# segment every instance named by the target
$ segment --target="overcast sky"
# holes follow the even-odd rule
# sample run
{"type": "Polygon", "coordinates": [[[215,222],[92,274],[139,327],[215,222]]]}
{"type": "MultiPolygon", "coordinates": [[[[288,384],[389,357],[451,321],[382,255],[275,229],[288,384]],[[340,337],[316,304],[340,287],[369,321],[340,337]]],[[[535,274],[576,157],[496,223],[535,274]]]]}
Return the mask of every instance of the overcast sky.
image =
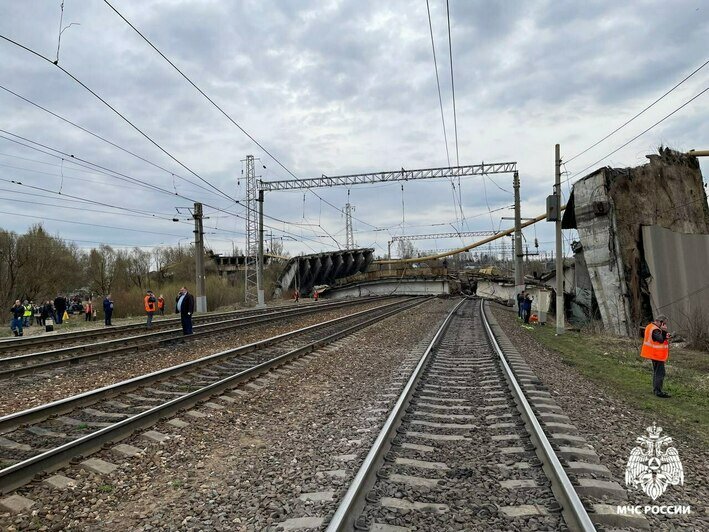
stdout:
{"type": "MultiPolygon", "coordinates": [[[[14,45],[0,39],[0,209],[3,229],[21,232],[40,221],[49,231],[84,248],[106,243],[119,247],[186,244],[193,237],[187,209],[194,200],[205,203],[207,246],[223,254],[244,246],[244,221],[215,209],[245,213],[232,199],[244,199],[243,160],[248,153],[258,158],[257,171],[266,181],[293,177],[213,107],[101,0],[65,0],[62,27],[76,23],[62,32],[59,63],[207,183],[179,165],[58,68],[14,45]],[[151,165],[47,113],[7,91],[11,91],[147,160],[151,165]],[[107,169],[102,173],[77,164],[77,157],[107,169]]],[[[709,2],[705,0],[595,2],[450,0],[450,9],[459,163],[517,161],[522,183],[522,216],[540,215],[554,181],[554,144],[560,142],[567,176],[578,178],[601,166],[636,166],[662,143],[681,150],[709,148],[709,93],[705,93],[669,119],[608,158],[602,158],[709,86],[708,65],[642,116],[577,159],[569,160],[623,123],[709,59],[709,2]]],[[[112,4],[245,130],[298,177],[448,166],[425,1],[187,0],[113,0],[112,4]]],[[[355,241],[383,254],[392,235],[509,228],[512,202],[511,174],[464,178],[455,194],[449,180],[400,183],[314,190],[341,210],[348,201],[355,206],[355,241]]],[[[267,193],[265,214],[290,223],[266,221],[292,254],[345,246],[344,215],[307,191],[267,193]]],[[[60,24],[60,0],[0,0],[0,33],[55,61],[60,24]]],[[[445,0],[430,0],[432,20],[451,165],[457,164],[445,0]]],[[[544,222],[524,233],[530,244],[537,235],[543,249],[553,249],[553,225],[544,222]]],[[[462,243],[458,239],[417,241],[418,249],[451,248],[462,243]]],[[[706,177],[709,160],[701,163],[706,177]]]]}

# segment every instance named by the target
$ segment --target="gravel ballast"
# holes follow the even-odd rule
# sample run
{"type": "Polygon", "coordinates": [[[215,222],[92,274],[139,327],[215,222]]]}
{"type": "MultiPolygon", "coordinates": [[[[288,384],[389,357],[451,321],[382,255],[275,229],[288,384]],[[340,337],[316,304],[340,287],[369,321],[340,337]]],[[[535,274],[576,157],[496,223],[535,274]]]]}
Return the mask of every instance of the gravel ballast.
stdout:
{"type": "Polygon", "coordinates": [[[60,491],[38,483],[18,490],[18,494],[36,501],[31,510],[18,514],[0,514],[0,527],[15,531],[33,526],[47,530],[275,530],[288,519],[328,519],[374,438],[414,361],[412,354],[419,355],[453,302],[449,300],[433,300],[423,305],[382,321],[255,382],[200,407],[197,412],[205,417],[179,416],[190,425],[179,428],[165,421],[152,429],[171,437],[162,443],[149,443],[140,434],[122,442],[143,450],[135,458],[120,458],[110,449],[92,456],[119,464],[119,469],[106,477],[72,466],[57,472],[76,481],[76,488],[60,491]]]}
{"type": "Polygon", "coordinates": [[[0,416],[6,415],[70,396],[125,380],[206,356],[210,354],[256,341],[392,302],[388,300],[367,303],[291,318],[284,318],[272,323],[254,325],[213,336],[208,336],[185,343],[153,348],[147,351],[136,351],[119,355],[115,358],[105,357],[85,363],[57,368],[35,375],[30,375],[1,381],[0,400],[0,416]]]}
{"type": "Polygon", "coordinates": [[[668,428],[662,419],[656,419],[646,411],[640,410],[622,398],[609,387],[593,382],[573,368],[563,363],[559,354],[548,349],[535,340],[520,324],[513,311],[492,303],[491,308],[500,325],[517,349],[551,393],[556,401],[600,456],[602,464],[609,468],[617,482],[624,486],[625,467],[638,436],[647,435],[645,429],[655,423],[666,428],[664,433],[674,438],[673,445],[677,448],[684,470],[684,485],[670,485],[666,492],[654,502],[639,489],[627,489],[628,504],[636,505],[691,506],[691,513],[687,515],[646,515],[654,530],[709,530],[709,484],[707,480],[707,468],[709,464],[709,452],[693,439],[688,437],[676,427],[668,428]]]}

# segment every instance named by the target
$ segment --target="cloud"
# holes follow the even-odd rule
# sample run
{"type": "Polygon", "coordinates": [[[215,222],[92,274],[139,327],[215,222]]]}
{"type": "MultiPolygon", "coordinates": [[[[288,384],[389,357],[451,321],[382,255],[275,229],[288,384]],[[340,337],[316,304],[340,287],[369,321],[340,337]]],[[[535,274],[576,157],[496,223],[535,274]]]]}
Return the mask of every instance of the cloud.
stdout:
{"type": "MultiPolygon", "coordinates": [[[[447,165],[425,3],[421,2],[281,1],[218,2],[157,0],[116,5],[129,20],[258,141],[299,177],[447,165]]],[[[611,2],[487,2],[483,0],[451,3],[451,26],[455,79],[459,156],[462,164],[517,160],[522,178],[523,217],[539,214],[553,183],[553,145],[560,141],[565,160],[592,144],[701,64],[709,22],[697,1],[623,3],[611,2]]],[[[232,203],[166,155],[54,66],[1,41],[0,83],[169,170],[163,171],[108,145],[0,91],[3,128],[145,182],[143,186],[82,168],[0,138],[0,164],[24,167],[24,171],[0,166],[0,175],[47,188],[51,197],[37,201],[73,204],[55,194],[65,173],[63,191],[99,202],[166,215],[167,220],[149,220],[95,204],[104,214],[86,212],[87,219],[110,225],[191,236],[191,225],[170,222],[170,213],[195,201],[243,213],[243,207],[232,203]]],[[[268,181],[292,177],[223,116],[103,3],[65,3],[64,23],[79,22],[63,33],[59,62],[198,175],[237,200],[244,197],[242,161],[248,153],[261,158],[260,174],[268,181]]],[[[400,183],[314,191],[340,209],[348,200],[356,206],[356,240],[384,248],[392,234],[449,231],[448,224],[475,231],[508,224],[509,211],[486,212],[511,204],[511,194],[476,176],[462,180],[459,206],[448,180],[404,184],[403,214],[400,183]]],[[[295,253],[335,245],[325,231],[344,241],[344,217],[311,192],[268,193],[265,212],[276,218],[317,226],[287,225],[269,220],[274,232],[311,238],[307,245],[286,240],[287,249],[295,253]]],[[[683,147],[707,148],[707,95],[609,159],[619,165],[641,164],[647,151],[661,143],[683,147]]],[[[0,5],[0,32],[54,59],[59,19],[59,4],[37,0],[0,5]]],[[[709,67],[627,128],[568,165],[572,173],[599,159],[707,86],[709,67]]],[[[430,1],[450,155],[454,162],[455,151],[445,3],[430,1]]],[[[65,238],[142,245],[178,242],[175,237],[75,226],[52,221],[47,225],[65,238]]],[[[213,218],[210,238],[219,251],[229,252],[232,238],[243,248],[243,220],[213,218]]],[[[60,219],[77,215],[64,209],[0,200],[0,210],[60,219]]],[[[28,200],[21,187],[0,181],[0,196],[28,200]]],[[[23,232],[34,219],[3,217],[3,228],[23,232]]],[[[528,233],[552,241],[551,226],[539,225],[528,233]]],[[[491,176],[501,187],[510,190],[511,175],[491,176]]]]}

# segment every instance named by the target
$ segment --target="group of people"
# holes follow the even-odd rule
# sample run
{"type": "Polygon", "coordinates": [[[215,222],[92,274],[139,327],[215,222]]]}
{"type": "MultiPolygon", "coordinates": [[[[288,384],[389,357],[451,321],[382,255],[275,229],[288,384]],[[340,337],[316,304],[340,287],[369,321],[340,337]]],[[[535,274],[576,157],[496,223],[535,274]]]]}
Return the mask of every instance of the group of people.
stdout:
{"type": "MultiPolygon", "coordinates": [[[[188,292],[187,288],[183,286],[176,297],[175,302],[176,313],[180,314],[182,330],[184,335],[193,335],[192,315],[195,309],[195,303],[194,296],[188,292]]],[[[148,329],[152,327],[152,321],[156,311],[163,317],[165,306],[165,300],[162,294],[157,298],[152,290],[147,290],[144,299],[144,307],[147,317],[146,326],[148,329]]]]}
{"type": "Polygon", "coordinates": [[[45,326],[51,323],[56,323],[61,324],[66,308],[66,299],[62,296],[58,296],[54,301],[48,300],[40,304],[36,304],[32,301],[25,300],[21,303],[19,299],[14,304],[9,311],[12,315],[11,324],[11,329],[15,336],[23,336],[23,329],[34,325],[45,326]]]}
{"type": "MultiPolygon", "coordinates": [[[[175,302],[176,313],[180,314],[182,330],[184,335],[189,335],[193,334],[192,315],[195,309],[195,303],[194,296],[188,292],[187,288],[183,286],[176,297],[175,302]]],[[[146,326],[148,329],[152,327],[152,321],[155,313],[159,313],[163,317],[165,308],[165,300],[163,295],[156,297],[152,290],[147,290],[144,299],[144,307],[147,317],[146,326]]]]}
{"type": "MultiPolygon", "coordinates": [[[[23,336],[23,329],[30,326],[34,323],[43,326],[54,323],[61,324],[68,309],[71,301],[59,294],[54,300],[48,300],[39,306],[30,301],[21,302],[18,298],[10,309],[11,316],[11,329],[15,336],[23,336]]],[[[185,335],[192,334],[192,315],[195,309],[194,298],[183,285],[176,298],[176,312],[180,314],[183,331],[185,335]]],[[[147,316],[147,328],[151,328],[153,317],[158,312],[162,317],[165,312],[165,299],[162,294],[157,298],[152,290],[148,290],[144,299],[144,305],[147,316]]],[[[103,300],[104,322],[106,326],[113,326],[112,319],[114,304],[111,294],[107,294],[103,300]]],[[[77,306],[85,314],[85,321],[91,321],[97,316],[93,301],[89,299],[82,304],[79,298],[77,306]]]]}
{"type": "MultiPolygon", "coordinates": [[[[669,398],[671,395],[662,390],[665,377],[665,365],[669,355],[669,342],[671,337],[667,328],[668,318],[664,315],[659,315],[645,327],[643,342],[641,349],[640,356],[651,361],[653,377],[652,381],[653,395],[660,398],[669,398]]],[[[528,292],[524,291],[517,294],[518,317],[526,323],[529,323],[533,298],[528,292]]]]}
{"type": "Polygon", "coordinates": [[[529,323],[530,318],[531,314],[532,304],[533,299],[530,293],[529,293],[524,290],[517,294],[518,317],[524,321],[524,323],[529,323]]]}

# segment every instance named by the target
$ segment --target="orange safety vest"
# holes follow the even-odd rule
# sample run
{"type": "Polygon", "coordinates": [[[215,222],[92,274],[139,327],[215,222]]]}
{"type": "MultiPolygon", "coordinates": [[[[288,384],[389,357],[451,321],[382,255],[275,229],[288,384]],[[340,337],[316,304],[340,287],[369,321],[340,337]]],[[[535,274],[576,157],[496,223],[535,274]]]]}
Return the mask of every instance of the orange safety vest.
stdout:
{"type": "Polygon", "coordinates": [[[157,301],[158,305],[158,309],[163,309],[164,307],[164,298],[160,297],[157,301]]]}
{"type": "Polygon", "coordinates": [[[149,299],[152,296],[146,295],[144,298],[144,303],[145,311],[148,312],[154,312],[156,311],[157,301],[153,302],[150,302],[149,299]]]}
{"type": "Polygon", "coordinates": [[[653,323],[649,323],[646,328],[644,335],[644,339],[641,352],[641,357],[663,362],[667,360],[669,353],[669,342],[667,339],[662,343],[657,343],[652,340],[652,332],[656,329],[660,329],[653,323]]]}

